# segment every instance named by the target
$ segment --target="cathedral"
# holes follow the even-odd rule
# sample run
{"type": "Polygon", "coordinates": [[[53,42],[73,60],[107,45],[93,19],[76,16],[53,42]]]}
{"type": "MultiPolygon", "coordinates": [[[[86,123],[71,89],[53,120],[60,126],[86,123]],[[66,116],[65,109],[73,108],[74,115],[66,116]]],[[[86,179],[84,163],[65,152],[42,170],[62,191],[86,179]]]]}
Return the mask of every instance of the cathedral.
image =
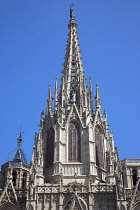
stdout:
{"type": "Polygon", "coordinates": [[[77,26],[73,6],[70,9],[70,20],[68,26],[69,31],[68,35],[61,79],[61,84],[58,84],[57,77],[55,83],[55,93],[53,97],[51,91],[51,86],[49,85],[46,111],[41,113],[39,133],[35,133],[35,141],[30,164],[27,163],[26,156],[21,148],[22,136],[22,132],[18,139],[18,145],[10,160],[1,166],[0,177],[0,210],[140,210],[140,159],[129,159],[119,160],[117,148],[114,145],[114,141],[113,134],[109,132],[107,116],[106,111],[102,112],[98,83],[96,86],[96,93],[93,101],[91,77],[87,85],[84,71],[78,38],[77,26]]]}

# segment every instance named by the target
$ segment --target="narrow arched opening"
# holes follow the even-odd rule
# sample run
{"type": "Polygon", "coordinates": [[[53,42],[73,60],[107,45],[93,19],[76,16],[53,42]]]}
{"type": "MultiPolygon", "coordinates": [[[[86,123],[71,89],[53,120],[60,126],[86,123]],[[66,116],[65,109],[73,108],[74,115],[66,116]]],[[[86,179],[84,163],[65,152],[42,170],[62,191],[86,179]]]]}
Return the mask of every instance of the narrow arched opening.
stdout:
{"type": "Polygon", "coordinates": [[[68,162],[80,162],[81,160],[81,150],[80,135],[80,127],[78,122],[74,121],[73,121],[69,123],[68,132],[68,162]]]}
{"type": "Polygon", "coordinates": [[[23,173],[22,182],[22,188],[26,188],[27,175],[27,173],[25,172],[23,173]]]}
{"type": "Polygon", "coordinates": [[[54,130],[52,126],[48,128],[46,134],[46,156],[45,167],[48,168],[52,166],[54,161],[54,130]]]}
{"type": "Polygon", "coordinates": [[[96,165],[99,167],[104,168],[104,155],[103,140],[103,134],[100,127],[98,126],[96,126],[95,129],[95,142],[96,156],[96,165]]]}
{"type": "Polygon", "coordinates": [[[136,186],[137,180],[137,171],[138,170],[134,169],[132,170],[132,174],[133,186],[136,186]]]}
{"type": "Polygon", "coordinates": [[[16,187],[17,179],[17,172],[14,170],[12,174],[12,181],[14,186],[16,187]]]}

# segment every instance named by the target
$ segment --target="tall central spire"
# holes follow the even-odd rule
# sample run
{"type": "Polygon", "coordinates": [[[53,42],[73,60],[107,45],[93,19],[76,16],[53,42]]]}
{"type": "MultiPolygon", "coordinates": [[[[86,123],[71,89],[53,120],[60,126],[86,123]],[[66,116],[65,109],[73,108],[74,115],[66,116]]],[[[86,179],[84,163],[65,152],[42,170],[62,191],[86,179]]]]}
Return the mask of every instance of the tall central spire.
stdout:
{"type": "Polygon", "coordinates": [[[68,25],[69,30],[66,47],[66,51],[64,65],[63,63],[64,68],[62,72],[62,74],[63,74],[61,79],[62,81],[60,94],[61,98],[60,103],[61,106],[64,106],[64,103],[71,104],[76,103],[77,105],[81,105],[85,106],[86,104],[87,99],[85,99],[86,95],[86,88],[84,72],[83,68],[81,53],[78,40],[77,29],[77,24],[75,18],[75,13],[73,8],[71,6],[70,11],[70,21],[68,25]]]}

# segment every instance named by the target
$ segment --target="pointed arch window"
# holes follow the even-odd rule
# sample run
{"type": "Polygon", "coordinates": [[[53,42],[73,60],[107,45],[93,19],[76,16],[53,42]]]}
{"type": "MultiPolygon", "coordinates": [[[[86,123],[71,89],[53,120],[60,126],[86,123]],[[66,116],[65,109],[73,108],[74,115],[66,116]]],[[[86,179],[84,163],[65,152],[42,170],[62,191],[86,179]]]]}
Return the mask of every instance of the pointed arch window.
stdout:
{"type": "Polygon", "coordinates": [[[45,164],[46,168],[51,167],[53,165],[54,159],[54,131],[53,127],[49,127],[47,130],[46,135],[46,159],[45,164]]]}
{"type": "Polygon", "coordinates": [[[98,126],[96,126],[95,129],[95,140],[96,154],[96,165],[99,167],[104,168],[104,158],[103,143],[103,135],[100,127],[98,126]]]}
{"type": "Polygon", "coordinates": [[[68,133],[68,162],[80,162],[81,158],[81,152],[80,137],[80,127],[78,123],[74,121],[69,124],[68,133]]]}

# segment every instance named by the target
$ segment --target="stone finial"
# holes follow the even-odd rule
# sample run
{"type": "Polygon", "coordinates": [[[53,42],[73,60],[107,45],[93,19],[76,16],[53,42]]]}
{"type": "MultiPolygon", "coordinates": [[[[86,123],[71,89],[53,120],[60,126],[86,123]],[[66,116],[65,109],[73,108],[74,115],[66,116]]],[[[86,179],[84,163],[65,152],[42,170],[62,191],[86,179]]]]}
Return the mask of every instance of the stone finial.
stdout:
{"type": "Polygon", "coordinates": [[[71,4],[70,7],[70,17],[71,19],[75,19],[75,12],[73,8],[74,4],[71,4]]]}

